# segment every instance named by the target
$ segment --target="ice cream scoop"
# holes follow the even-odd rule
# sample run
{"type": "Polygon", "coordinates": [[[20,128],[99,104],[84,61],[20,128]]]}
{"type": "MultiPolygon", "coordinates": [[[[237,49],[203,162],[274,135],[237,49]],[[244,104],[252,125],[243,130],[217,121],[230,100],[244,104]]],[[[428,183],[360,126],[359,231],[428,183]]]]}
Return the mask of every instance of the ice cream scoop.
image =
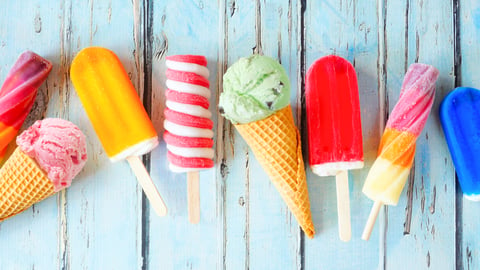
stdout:
{"type": "Polygon", "coordinates": [[[158,143],[158,137],[153,125],[140,100],[135,89],[118,57],[110,50],[99,47],[89,47],[80,51],[72,62],[70,73],[73,84],[92,124],[107,154],[112,161],[124,160],[128,157],[142,155],[151,151],[158,143]]]}
{"type": "Polygon", "coordinates": [[[245,140],[277,189],[305,233],[309,238],[313,238],[315,231],[312,220],[303,160],[302,156],[300,135],[295,125],[291,108],[289,104],[290,90],[290,84],[284,68],[275,60],[267,56],[253,55],[249,57],[240,59],[230,67],[224,75],[223,93],[221,94],[219,107],[221,114],[234,123],[237,130],[245,140]]]}
{"type": "Polygon", "coordinates": [[[0,221],[25,210],[35,203],[40,201],[69,186],[74,178],[82,169],[87,161],[86,142],[84,134],[71,122],[56,118],[49,118],[38,121],[17,137],[17,148],[0,170],[0,221]]]}
{"type": "Polygon", "coordinates": [[[46,79],[52,69],[52,65],[49,61],[30,51],[26,51],[20,55],[16,62],[8,73],[4,83],[0,89],[0,165],[6,150],[9,143],[14,140],[33,105],[36,97],[38,88],[46,79]]]}

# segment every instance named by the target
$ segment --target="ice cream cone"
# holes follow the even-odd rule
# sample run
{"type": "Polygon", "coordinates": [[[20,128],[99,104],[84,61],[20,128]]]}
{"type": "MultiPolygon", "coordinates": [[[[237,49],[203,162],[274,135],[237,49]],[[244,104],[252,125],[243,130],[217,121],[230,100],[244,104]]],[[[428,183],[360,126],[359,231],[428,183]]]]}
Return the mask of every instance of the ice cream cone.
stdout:
{"type": "Polygon", "coordinates": [[[290,104],[267,118],[246,124],[240,124],[234,125],[253,151],[254,155],[267,173],[289,208],[308,237],[312,238],[315,233],[311,215],[304,164],[302,156],[300,135],[295,125],[290,104]]]}
{"type": "Polygon", "coordinates": [[[36,161],[31,158],[17,148],[0,170],[0,221],[15,215],[25,210],[35,203],[40,201],[54,194],[54,186],[45,173],[38,165],[36,161]]]}

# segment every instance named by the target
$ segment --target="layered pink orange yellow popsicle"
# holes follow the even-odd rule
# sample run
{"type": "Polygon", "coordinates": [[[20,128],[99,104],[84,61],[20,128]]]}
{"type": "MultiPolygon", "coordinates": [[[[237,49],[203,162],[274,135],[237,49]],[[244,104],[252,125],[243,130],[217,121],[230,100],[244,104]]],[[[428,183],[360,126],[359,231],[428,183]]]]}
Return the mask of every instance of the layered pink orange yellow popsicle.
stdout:
{"type": "Polygon", "coordinates": [[[375,202],[362,238],[368,239],[379,209],[383,204],[392,205],[396,205],[405,184],[413,162],[417,138],[423,129],[425,125],[433,103],[435,94],[435,84],[439,74],[438,70],[433,66],[422,64],[412,64],[406,72],[399,99],[391,113],[381,140],[378,152],[378,156],[371,168],[363,187],[363,193],[375,202]]]}
{"type": "Polygon", "coordinates": [[[52,68],[52,64],[48,61],[40,56],[30,51],[22,53],[8,74],[5,81],[0,90],[0,163],[1,163],[8,144],[14,139],[21,127],[32,107],[34,103],[38,89],[48,76],[52,68]]]}

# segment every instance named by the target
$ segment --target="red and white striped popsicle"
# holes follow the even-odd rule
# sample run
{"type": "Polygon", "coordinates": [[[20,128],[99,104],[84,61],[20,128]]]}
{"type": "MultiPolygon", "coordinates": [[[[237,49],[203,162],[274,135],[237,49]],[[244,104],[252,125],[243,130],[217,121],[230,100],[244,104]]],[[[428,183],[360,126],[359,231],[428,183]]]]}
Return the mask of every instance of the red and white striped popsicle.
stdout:
{"type": "Polygon", "coordinates": [[[204,56],[194,55],[175,55],[166,57],[166,75],[167,79],[166,102],[164,126],[165,130],[164,137],[168,151],[167,155],[170,169],[175,172],[187,172],[187,183],[189,219],[191,223],[198,223],[200,218],[199,199],[199,179],[198,170],[212,168],[214,164],[213,160],[214,155],[213,146],[213,123],[211,119],[212,113],[208,110],[210,94],[208,76],[207,61],[204,56]]]}

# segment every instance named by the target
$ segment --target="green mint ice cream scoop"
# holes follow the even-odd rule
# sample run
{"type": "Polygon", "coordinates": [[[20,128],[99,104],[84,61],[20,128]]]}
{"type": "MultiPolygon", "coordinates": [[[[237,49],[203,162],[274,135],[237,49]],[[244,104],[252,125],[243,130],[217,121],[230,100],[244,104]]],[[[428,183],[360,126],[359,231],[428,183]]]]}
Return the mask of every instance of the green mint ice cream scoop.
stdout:
{"type": "Polygon", "coordinates": [[[241,58],[231,66],[223,76],[223,92],[220,96],[219,103],[219,110],[221,114],[235,124],[245,124],[266,118],[289,104],[290,98],[290,83],[285,70],[276,60],[266,56],[255,55],[245,58],[241,58]]]}

